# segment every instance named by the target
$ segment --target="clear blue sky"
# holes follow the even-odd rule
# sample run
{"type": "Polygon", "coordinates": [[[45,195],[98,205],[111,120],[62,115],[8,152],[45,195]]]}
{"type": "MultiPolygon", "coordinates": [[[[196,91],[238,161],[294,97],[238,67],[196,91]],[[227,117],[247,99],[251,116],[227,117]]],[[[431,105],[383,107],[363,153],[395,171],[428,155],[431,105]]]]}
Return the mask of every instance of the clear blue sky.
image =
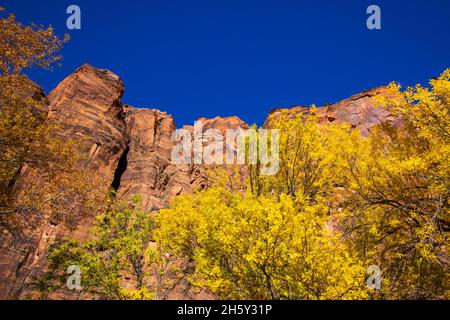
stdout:
{"type": "Polygon", "coordinates": [[[247,122],[261,124],[272,108],[302,105],[332,103],[358,92],[395,81],[408,85],[418,82],[424,83],[450,66],[450,0],[373,1],[355,0],[269,0],[183,0],[129,0],[125,1],[87,0],[0,0],[1,4],[17,15],[19,20],[26,23],[52,24],[59,34],[69,33],[73,38],[63,51],[63,66],[54,68],[53,72],[33,71],[28,74],[48,92],[67,75],[84,63],[111,70],[121,76],[126,86],[123,102],[139,107],[157,108],[174,115],[177,125],[190,124],[200,116],[207,117],[237,115],[247,122]],[[65,24],[67,18],[66,9],[69,4],[78,4],[82,11],[82,31],[67,31],[65,24]],[[382,31],[369,31],[366,27],[366,8],[371,4],[380,5],[382,12],[382,31]]]}

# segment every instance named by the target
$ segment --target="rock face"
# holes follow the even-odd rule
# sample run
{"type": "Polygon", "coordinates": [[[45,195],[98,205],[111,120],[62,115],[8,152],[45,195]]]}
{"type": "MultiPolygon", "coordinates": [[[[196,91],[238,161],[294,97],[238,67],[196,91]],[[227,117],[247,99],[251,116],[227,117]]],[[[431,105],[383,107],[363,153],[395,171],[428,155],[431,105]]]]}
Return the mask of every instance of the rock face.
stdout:
{"type": "MultiPolygon", "coordinates": [[[[90,143],[85,152],[88,160],[80,165],[95,168],[106,180],[105,190],[109,187],[116,189],[119,196],[141,195],[143,208],[149,212],[166,207],[174,196],[206,187],[207,183],[204,167],[193,164],[172,164],[171,159],[171,151],[175,144],[171,139],[176,127],[173,117],[159,110],[141,109],[122,104],[121,99],[124,89],[124,85],[118,76],[107,70],[100,70],[88,65],[84,65],[65,79],[48,95],[48,101],[41,91],[39,96],[48,108],[47,120],[60,124],[63,129],[60,135],[81,137],[90,143]]],[[[0,235],[0,299],[26,298],[34,295],[30,285],[34,278],[44,270],[46,263],[46,255],[49,245],[59,238],[66,236],[80,240],[86,240],[88,236],[87,232],[93,221],[94,213],[81,222],[76,231],[71,232],[43,221],[41,225],[25,232],[25,237],[16,239],[7,234],[0,235]]],[[[374,107],[371,98],[385,89],[379,88],[356,95],[333,105],[317,110],[321,122],[346,121],[367,135],[372,126],[391,117],[388,112],[374,107]]],[[[216,129],[223,133],[227,129],[248,128],[248,125],[237,117],[217,118],[211,119],[200,118],[203,124],[203,130],[216,129]]],[[[311,112],[310,108],[294,107],[288,110],[294,114],[311,112]]],[[[182,127],[193,132],[193,126],[182,127]]],[[[276,109],[271,114],[276,116],[280,109],[276,109]]],[[[176,294],[172,297],[184,297],[176,294]]]]}
{"type": "Polygon", "coordinates": [[[196,121],[201,121],[203,124],[203,129],[206,130],[211,129],[215,129],[219,131],[223,134],[229,129],[232,130],[239,128],[245,129],[249,128],[248,124],[247,124],[239,118],[235,116],[226,117],[222,117],[218,116],[216,117],[211,119],[207,119],[203,117],[200,118],[196,121]]]}
{"type": "MultiPolygon", "coordinates": [[[[360,130],[363,136],[367,136],[369,134],[372,127],[385,121],[397,122],[394,116],[392,116],[387,108],[378,107],[373,99],[376,95],[383,95],[388,93],[386,87],[380,87],[363,92],[352,96],[335,104],[317,108],[316,112],[319,119],[319,123],[330,123],[336,121],[349,123],[352,127],[360,130]]],[[[286,110],[293,115],[302,114],[307,114],[312,112],[310,107],[295,106],[286,110]]],[[[287,109],[276,109],[271,112],[269,116],[274,116],[287,109]]],[[[269,121],[266,121],[265,126],[270,126],[269,121]]]]}
{"type": "Polygon", "coordinates": [[[142,206],[147,210],[155,210],[165,207],[171,196],[191,191],[189,172],[189,167],[178,170],[171,163],[171,152],[173,145],[171,137],[176,128],[173,118],[165,113],[157,110],[138,109],[131,107],[126,107],[126,121],[130,141],[125,154],[121,161],[114,185],[120,196],[131,196],[139,193],[142,199],[142,206]]]}
{"type": "Polygon", "coordinates": [[[109,180],[113,177],[119,160],[128,144],[128,139],[121,100],[124,90],[124,85],[118,76],[107,70],[98,70],[88,65],[84,65],[61,82],[49,95],[50,104],[48,116],[48,120],[56,122],[62,126],[64,135],[82,137],[88,140],[91,147],[87,150],[89,157],[89,163],[97,169],[109,180]]]}

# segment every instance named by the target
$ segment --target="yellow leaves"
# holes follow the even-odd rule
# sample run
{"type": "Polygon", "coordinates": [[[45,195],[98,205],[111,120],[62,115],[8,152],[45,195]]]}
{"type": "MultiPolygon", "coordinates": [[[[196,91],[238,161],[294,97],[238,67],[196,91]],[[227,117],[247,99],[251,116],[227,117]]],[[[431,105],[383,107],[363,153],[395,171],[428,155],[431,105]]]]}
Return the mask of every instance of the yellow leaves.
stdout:
{"type": "Polygon", "coordinates": [[[280,170],[277,175],[270,177],[259,177],[263,193],[286,193],[294,196],[301,194],[312,200],[317,196],[328,194],[332,183],[340,183],[341,181],[333,181],[334,178],[340,180],[339,170],[344,159],[336,155],[342,147],[347,145],[353,137],[349,134],[350,126],[343,124],[319,125],[315,110],[313,107],[306,115],[302,113],[295,115],[286,110],[272,115],[268,122],[271,128],[279,129],[281,133],[280,138],[280,170]],[[337,152],[332,154],[331,150],[337,152]]]}
{"type": "Polygon", "coordinates": [[[449,115],[450,103],[448,98],[449,88],[449,73],[447,69],[439,79],[432,80],[430,89],[419,85],[401,92],[399,85],[391,84],[387,94],[375,98],[379,103],[389,108],[402,122],[401,126],[396,127],[386,124],[374,129],[368,139],[369,148],[348,167],[350,171],[348,189],[351,201],[355,204],[347,208],[358,214],[353,219],[347,218],[349,228],[354,230],[356,240],[361,243],[368,256],[376,255],[387,271],[384,276],[390,280],[384,283],[390,289],[383,290],[382,295],[394,298],[410,298],[439,296],[449,288],[443,278],[448,270],[448,264],[442,261],[448,258],[448,252],[445,248],[445,244],[448,239],[448,211],[443,203],[448,203],[450,195],[449,139],[450,119],[449,115]],[[417,288],[419,282],[420,282],[420,293],[417,288]]]}
{"type": "MultiPolygon", "coordinates": [[[[59,51],[64,43],[68,41],[67,36],[62,39],[55,35],[52,27],[43,28],[42,26],[30,25],[32,26],[25,26],[16,20],[14,14],[4,17],[0,17],[0,73],[7,74],[11,73],[18,74],[23,70],[34,66],[38,66],[44,68],[48,68],[54,63],[60,60],[60,56],[54,54],[59,51]]],[[[4,10],[1,8],[0,13],[4,10]]]]}
{"type": "Polygon", "coordinates": [[[318,125],[315,114],[294,116],[288,112],[282,112],[269,121],[271,126],[280,130],[280,172],[272,177],[252,177],[262,186],[259,193],[232,193],[223,182],[217,187],[192,196],[180,198],[178,203],[160,213],[160,228],[171,230],[160,234],[158,241],[163,248],[191,248],[181,252],[183,257],[194,260],[197,267],[193,277],[198,285],[205,286],[221,297],[229,298],[332,299],[362,299],[368,297],[364,285],[365,267],[376,262],[383,271],[383,290],[371,294],[372,298],[396,298],[431,297],[443,294],[449,289],[444,280],[448,268],[443,261],[448,258],[448,233],[442,230],[449,224],[450,146],[448,135],[448,86],[450,71],[446,71],[438,80],[433,80],[431,89],[418,86],[401,92],[399,84],[391,84],[385,94],[376,98],[380,103],[393,109],[393,114],[403,121],[402,127],[394,127],[387,123],[373,129],[368,138],[362,138],[359,132],[350,130],[348,125],[318,125]]]}
{"type": "Polygon", "coordinates": [[[192,280],[198,285],[206,287],[223,298],[266,299],[275,298],[344,298],[344,293],[361,290],[364,274],[358,268],[350,267],[358,264],[354,256],[345,252],[346,248],[336,235],[325,231],[323,214],[317,214],[325,208],[321,205],[299,207],[299,203],[305,203],[300,198],[297,202],[290,196],[282,194],[279,199],[264,196],[238,195],[225,190],[218,190],[213,188],[192,196],[180,196],[170,209],[162,210],[158,215],[158,226],[156,236],[159,246],[174,256],[195,260],[196,266],[195,275],[192,280]],[[340,274],[348,272],[358,279],[359,287],[350,281],[342,281],[340,274]],[[309,291],[318,280],[312,276],[316,275],[327,285],[314,291],[309,291]],[[325,293],[325,286],[335,286],[335,291],[325,293]],[[233,200],[223,202],[224,198],[233,200]],[[188,223],[195,221],[193,225],[188,223]]]}
{"type": "Polygon", "coordinates": [[[417,243],[415,246],[415,247],[423,258],[428,260],[432,261],[436,259],[436,255],[433,252],[433,247],[431,243],[417,243]]]}
{"type": "MultiPolygon", "coordinates": [[[[72,227],[74,221],[83,215],[83,209],[90,206],[98,205],[99,197],[94,197],[99,192],[105,192],[94,187],[102,184],[90,170],[81,170],[76,166],[80,161],[78,147],[83,143],[80,141],[74,142],[55,136],[56,125],[43,123],[46,113],[45,99],[40,94],[40,89],[25,76],[21,74],[21,70],[34,66],[48,68],[60,58],[54,55],[61,47],[64,42],[54,35],[53,29],[34,26],[25,26],[15,20],[15,16],[11,14],[7,16],[0,15],[0,110],[2,115],[0,119],[0,153],[2,157],[0,164],[0,213],[7,207],[7,212],[26,214],[31,212],[50,213],[53,221],[63,221],[72,227]],[[19,184],[18,178],[26,176],[29,181],[27,189],[13,195],[11,186],[19,184]]],[[[20,228],[19,221],[9,215],[1,217],[1,224],[9,229],[20,228]]],[[[32,217],[27,216],[22,222],[31,223],[32,217]]]]}
{"type": "Polygon", "coordinates": [[[369,234],[373,236],[377,237],[381,234],[380,233],[376,225],[374,224],[373,223],[369,230],[369,234]]]}
{"type": "Polygon", "coordinates": [[[383,104],[392,108],[395,115],[403,120],[404,126],[396,128],[387,123],[373,129],[369,138],[362,138],[359,132],[350,130],[348,125],[318,125],[315,114],[294,116],[288,112],[281,112],[269,121],[271,127],[280,129],[280,172],[272,177],[251,176],[252,184],[262,186],[259,193],[231,193],[226,183],[192,196],[182,197],[169,209],[161,211],[159,228],[166,231],[157,238],[162,248],[178,250],[182,257],[195,261],[196,269],[193,278],[197,285],[204,286],[223,298],[282,299],[363,299],[367,297],[365,282],[365,267],[375,262],[384,270],[382,291],[372,294],[372,298],[427,297],[445,292],[446,286],[442,280],[446,270],[442,263],[442,256],[448,257],[447,238],[441,230],[448,221],[448,214],[450,170],[450,144],[445,132],[448,125],[447,85],[449,70],[445,76],[435,83],[436,91],[418,86],[401,92],[398,84],[391,84],[385,95],[376,98],[383,104]],[[417,292],[418,280],[423,292],[417,292]]]}
{"type": "MultiPolygon", "coordinates": [[[[448,103],[450,100],[450,68],[444,71],[441,76],[436,79],[434,79],[430,81],[430,85],[431,85],[435,94],[443,99],[448,103]]],[[[446,111],[448,115],[448,108],[446,111]]]]}
{"type": "Polygon", "coordinates": [[[150,292],[147,288],[135,289],[124,288],[120,288],[120,292],[121,300],[153,300],[154,298],[154,294],[150,292]]]}
{"type": "MultiPolygon", "coordinates": [[[[97,187],[105,184],[100,177],[89,168],[79,168],[84,158],[82,151],[85,141],[65,138],[54,134],[61,131],[56,124],[44,122],[46,105],[40,98],[32,99],[38,96],[39,89],[24,76],[16,75],[0,75],[0,109],[2,113],[0,120],[0,152],[2,156],[0,163],[0,210],[6,207],[14,213],[47,213],[52,222],[64,222],[68,227],[73,227],[78,219],[82,218],[88,208],[99,208],[107,191],[97,187]],[[11,187],[14,183],[19,187],[23,179],[27,180],[27,188],[16,187],[14,194],[11,187]]],[[[8,229],[19,228],[23,226],[15,219],[9,223],[9,217],[1,216],[3,226],[8,225],[8,229]]],[[[32,224],[33,218],[29,216],[21,222],[32,224]]]]}

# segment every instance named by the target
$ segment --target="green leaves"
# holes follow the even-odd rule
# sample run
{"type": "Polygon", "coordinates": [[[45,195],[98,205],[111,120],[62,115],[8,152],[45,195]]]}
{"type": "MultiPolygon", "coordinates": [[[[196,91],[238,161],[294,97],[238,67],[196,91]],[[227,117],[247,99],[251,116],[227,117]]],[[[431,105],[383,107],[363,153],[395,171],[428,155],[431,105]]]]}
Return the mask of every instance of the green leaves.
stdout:
{"type": "Polygon", "coordinates": [[[130,202],[118,202],[112,200],[106,213],[97,217],[97,223],[91,232],[94,239],[83,244],[67,240],[51,248],[49,257],[51,269],[50,273],[54,272],[60,276],[56,279],[60,284],[54,287],[63,288],[65,284],[65,276],[62,272],[72,265],[80,267],[82,274],[82,280],[83,294],[98,296],[105,299],[149,299],[153,297],[150,291],[145,287],[144,279],[147,275],[144,269],[148,261],[149,256],[148,252],[153,226],[152,218],[148,213],[140,211],[137,198],[130,202]]]}

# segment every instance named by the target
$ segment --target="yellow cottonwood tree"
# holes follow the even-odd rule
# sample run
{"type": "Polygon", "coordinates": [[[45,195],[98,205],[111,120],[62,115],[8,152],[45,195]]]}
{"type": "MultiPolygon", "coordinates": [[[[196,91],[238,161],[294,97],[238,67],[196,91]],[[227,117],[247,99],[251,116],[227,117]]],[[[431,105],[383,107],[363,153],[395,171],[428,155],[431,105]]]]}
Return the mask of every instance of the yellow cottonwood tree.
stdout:
{"type": "Polygon", "coordinates": [[[82,142],[67,138],[62,138],[54,133],[62,131],[56,125],[45,121],[47,102],[40,89],[27,78],[23,71],[32,67],[50,68],[53,63],[61,59],[57,54],[67,38],[61,39],[55,35],[53,29],[39,26],[25,26],[16,20],[14,14],[6,15],[0,7],[0,109],[1,113],[0,124],[0,229],[18,233],[25,226],[31,227],[40,220],[46,213],[50,213],[50,218],[54,223],[67,222],[67,226],[73,226],[82,214],[85,207],[99,204],[98,200],[103,196],[104,191],[92,186],[99,186],[99,178],[89,170],[78,166],[83,158],[78,150],[82,142]],[[21,183],[26,180],[26,187],[21,183]]]}
{"type": "Polygon", "coordinates": [[[55,35],[53,28],[34,25],[26,26],[16,20],[16,16],[13,14],[5,15],[4,8],[0,6],[0,22],[0,74],[20,74],[24,69],[28,69],[34,66],[45,68],[50,68],[50,66],[61,59],[57,54],[65,41],[69,40],[67,35],[62,39],[55,35]]]}
{"type": "Polygon", "coordinates": [[[361,299],[367,296],[364,285],[365,272],[360,260],[348,250],[339,233],[328,228],[326,213],[328,209],[322,202],[312,205],[302,196],[281,195],[279,200],[271,197],[243,195],[218,187],[197,194],[178,197],[170,209],[161,210],[158,216],[156,236],[160,250],[167,257],[184,258],[195,263],[195,271],[190,277],[194,284],[207,288],[221,298],[228,299],[361,299]]]}
{"type": "Polygon", "coordinates": [[[430,88],[419,86],[400,91],[400,85],[392,84],[388,94],[377,98],[378,102],[391,110],[401,121],[402,125],[395,127],[390,122],[379,126],[370,136],[365,147],[354,145],[358,150],[359,155],[347,166],[348,172],[345,176],[348,181],[347,195],[348,227],[365,256],[372,256],[383,269],[384,287],[380,297],[416,299],[449,297],[449,274],[450,270],[448,245],[449,241],[450,205],[450,141],[448,133],[450,128],[449,112],[450,108],[450,71],[446,70],[440,77],[430,81],[430,88]]]}
{"type": "Polygon", "coordinates": [[[449,286],[450,154],[450,69],[439,77],[431,81],[429,88],[418,86],[401,91],[398,85],[392,84],[388,93],[375,99],[378,104],[388,108],[399,121],[382,123],[366,138],[345,124],[319,125],[314,108],[311,115],[293,115],[286,111],[269,120],[271,127],[280,130],[280,170],[276,175],[264,177],[258,174],[258,165],[250,167],[248,192],[237,191],[222,183],[208,190],[176,199],[170,208],[159,211],[156,237],[162,254],[168,259],[184,259],[195,265],[195,270],[190,276],[193,283],[207,288],[221,298],[266,299],[441,299],[449,297],[449,286]],[[381,290],[370,291],[366,285],[366,269],[371,265],[378,265],[381,271],[381,290]]]}

